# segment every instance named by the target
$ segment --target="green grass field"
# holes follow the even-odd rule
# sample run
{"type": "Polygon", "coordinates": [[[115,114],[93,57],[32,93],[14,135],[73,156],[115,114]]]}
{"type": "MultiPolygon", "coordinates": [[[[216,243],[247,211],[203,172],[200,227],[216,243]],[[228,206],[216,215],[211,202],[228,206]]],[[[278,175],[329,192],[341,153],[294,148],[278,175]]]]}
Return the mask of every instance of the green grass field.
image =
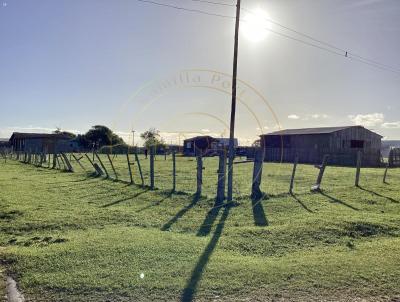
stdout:
{"type": "MultiPolygon", "coordinates": [[[[310,194],[310,187],[315,181],[318,171],[312,166],[300,165],[297,171],[294,196],[287,195],[292,165],[268,163],[264,165],[262,188],[268,196],[257,204],[249,198],[252,169],[252,163],[235,165],[235,195],[238,205],[234,207],[214,206],[217,177],[217,158],[206,158],[204,164],[204,196],[197,198],[193,195],[195,188],[195,161],[191,158],[177,158],[177,193],[171,194],[172,179],[170,159],[157,158],[155,183],[159,189],[152,191],[147,188],[128,184],[129,177],[125,157],[120,155],[115,160],[119,181],[90,177],[73,162],[76,173],[67,173],[20,163],[15,161],[0,162],[0,258],[7,268],[7,272],[15,278],[28,301],[310,301],[399,301],[400,297],[400,169],[388,170],[388,184],[382,184],[383,169],[362,169],[361,188],[354,187],[355,168],[328,167],[323,182],[323,192],[310,194]]],[[[141,159],[146,184],[148,184],[148,161],[141,159]]],[[[134,177],[136,184],[141,182],[134,165],[134,177]]],[[[90,164],[85,160],[84,164],[89,173],[90,164]]]]}

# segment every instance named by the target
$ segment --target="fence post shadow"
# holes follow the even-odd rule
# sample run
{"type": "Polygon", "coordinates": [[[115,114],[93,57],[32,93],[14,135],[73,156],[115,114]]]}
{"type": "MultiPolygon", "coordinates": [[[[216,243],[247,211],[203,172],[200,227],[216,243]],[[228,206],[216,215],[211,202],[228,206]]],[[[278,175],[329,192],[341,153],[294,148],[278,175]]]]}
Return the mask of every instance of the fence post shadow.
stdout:
{"type": "Polygon", "coordinates": [[[183,208],[172,218],[165,224],[162,226],[161,230],[163,231],[167,231],[173,224],[177,222],[178,219],[182,217],[185,213],[195,206],[201,198],[201,196],[197,194],[194,194],[192,199],[191,203],[183,208]]]}
{"type": "Polygon", "coordinates": [[[204,250],[199,259],[195,267],[192,272],[190,279],[188,280],[184,289],[181,296],[181,302],[188,302],[193,301],[194,296],[197,290],[198,284],[202,276],[204,270],[211,256],[214,251],[221,236],[225,225],[225,222],[228,216],[231,207],[225,205],[222,215],[210,241],[204,250]]]}
{"type": "Polygon", "coordinates": [[[205,218],[196,235],[197,236],[207,236],[211,231],[211,229],[220,211],[220,210],[223,206],[223,202],[220,201],[219,202],[217,198],[216,200],[213,207],[209,210],[205,218]]]}
{"type": "Polygon", "coordinates": [[[390,197],[383,195],[379,193],[375,192],[371,190],[369,190],[361,186],[359,186],[357,187],[363,191],[367,192],[381,198],[384,198],[394,203],[399,203],[399,201],[390,197]]]}
{"type": "Polygon", "coordinates": [[[290,193],[290,196],[294,198],[293,199],[301,205],[306,211],[310,213],[314,213],[314,211],[313,211],[305,205],[303,201],[298,198],[294,193],[290,193]]]}
{"type": "Polygon", "coordinates": [[[353,210],[357,211],[361,210],[343,201],[329,195],[325,193],[324,193],[321,189],[318,193],[325,197],[326,197],[332,201],[333,202],[341,204],[353,210]]]}
{"type": "Polygon", "coordinates": [[[268,221],[266,217],[265,212],[263,207],[262,202],[264,198],[263,197],[259,197],[255,198],[252,197],[251,199],[252,203],[252,213],[253,211],[254,224],[257,226],[266,226],[268,225],[268,221]]]}

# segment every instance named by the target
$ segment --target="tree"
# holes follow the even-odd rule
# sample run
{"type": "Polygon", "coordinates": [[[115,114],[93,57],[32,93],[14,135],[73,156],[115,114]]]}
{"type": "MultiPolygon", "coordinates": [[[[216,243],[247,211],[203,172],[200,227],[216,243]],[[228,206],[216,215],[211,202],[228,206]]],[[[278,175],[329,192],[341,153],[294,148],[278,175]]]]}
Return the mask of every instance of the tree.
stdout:
{"type": "Polygon", "coordinates": [[[152,147],[161,148],[165,148],[165,143],[161,137],[160,136],[159,130],[156,130],[155,128],[151,128],[147,131],[146,131],[139,136],[144,140],[144,146],[148,149],[150,149],[152,147]]]}
{"type": "Polygon", "coordinates": [[[83,136],[78,136],[78,141],[82,142],[82,145],[89,147],[94,144],[99,148],[103,146],[125,144],[122,138],[115,134],[112,130],[105,126],[101,125],[95,125],[83,136]]]}
{"type": "Polygon", "coordinates": [[[58,126],[55,131],[52,132],[55,134],[59,134],[67,136],[71,138],[72,140],[72,138],[76,138],[76,135],[73,133],[66,131],[62,131],[60,127],[59,129],[58,126]]]}

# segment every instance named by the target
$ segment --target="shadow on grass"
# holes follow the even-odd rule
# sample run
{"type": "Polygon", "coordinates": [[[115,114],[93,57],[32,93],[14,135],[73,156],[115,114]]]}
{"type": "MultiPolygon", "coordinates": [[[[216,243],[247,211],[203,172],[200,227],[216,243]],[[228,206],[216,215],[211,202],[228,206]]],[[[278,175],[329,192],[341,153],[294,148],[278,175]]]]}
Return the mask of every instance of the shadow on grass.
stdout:
{"type": "Polygon", "coordinates": [[[198,284],[201,279],[204,270],[210,258],[216,247],[220,237],[221,237],[223,229],[231,207],[224,207],[224,210],[214,233],[210,241],[204,250],[192,272],[191,276],[186,285],[181,296],[181,302],[188,302],[193,301],[194,296],[196,293],[198,284]]]}
{"type": "Polygon", "coordinates": [[[132,196],[129,196],[129,197],[117,200],[105,205],[101,206],[103,208],[109,207],[120,203],[125,201],[133,199],[149,191],[149,189],[148,191],[147,189],[143,191],[136,194],[132,196]]]}
{"type": "Polygon", "coordinates": [[[213,208],[209,210],[205,218],[196,235],[199,236],[207,236],[211,231],[211,229],[219,213],[221,208],[223,207],[223,203],[221,202],[215,201],[213,208]]]}
{"type": "Polygon", "coordinates": [[[305,205],[302,200],[299,199],[296,195],[292,193],[292,194],[289,195],[294,198],[294,200],[298,202],[306,211],[310,213],[315,213],[305,205]]]}
{"type": "Polygon", "coordinates": [[[341,204],[353,210],[358,211],[359,211],[359,209],[343,201],[331,196],[327,194],[322,191],[319,191],[319,192],[322,196],[326,197],[332,201],[333,202],[341,204]]]}
{"type": "Polygon", "coordinates": [[[267,226],[268,224],[268,222],[265,213],[262,203],[263,198],[252,198],[252,209],[254,221],[254,224],[257,226],[267,226]]]}
{"type": "Polygon", "coordinates": [[[394,203],[399,203],[399,201],[392,198],[378,193],[359,186],[358,188],[364,191],[372,194],[378,197],[387,199],[388,200],[394,203]]]}
{"type": "Polygon", "coordinates": [[[137,210],[136,213],[138,213],[146,210],[152,207],[157,206],[159,205],[167,199],[171,198],[172,194],[173,196],[173,191],[172,191],[167,194],[160,200],[149,205],[141,208],[142,209],[137,210]]]}
{"type": "Polygon", "coordinates": [[[162,231],[166,231],[167,230],[180,218],[188,211],[196,205],[199,200],[200,200],[201,196],[194,194],[192,200],[190,204],[183,208],[170,220],[165,224],[163,226],[161,229],[162,231]]]}

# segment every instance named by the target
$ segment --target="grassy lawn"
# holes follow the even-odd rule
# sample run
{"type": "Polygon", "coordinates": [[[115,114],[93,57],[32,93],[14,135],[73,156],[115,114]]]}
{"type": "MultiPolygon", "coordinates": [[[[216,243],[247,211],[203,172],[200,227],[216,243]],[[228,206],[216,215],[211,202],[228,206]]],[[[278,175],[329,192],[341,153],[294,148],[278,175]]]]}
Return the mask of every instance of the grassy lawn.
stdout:
{"type": "MultiPolygon", "coordinates": [[[[170,194],[172,182],[171,161],[159,157],[156,162],[156,190],[128,185],[126,157],[120,155],[114,161],[120,182],[90,177],[73,162],[76,173],[65,173],[11,161],[0,164],[0,257],[16,279],[28,301],[210,301],[322,301],[399,301],[400,297],[400,188],[400,170],[394,169],[388,172],[388,184],[382,184],[383,169],[362,169],[361,188],[354,187],[355,168],[328,167],[323,182],[323,193],[309,193],[310,187],[317,177],[317,170],[312,166],[300,165],[296,176],[295,197],[287,194],[292,165],[268,163],[264,165],[262,188],[269,196],[258,203],[248,198],[251,185],[252,164],[239,164],[235,166],[235,197],[240,203],[235,207],[214,206],[217,176],[217,162],[215,158],[204,159],[204,196],[197,198],[193,195],[195,188],[195,161],[191,158],[178,158],[177,194],[170,194]]],[[[141,158],[145,181],[148,185],[148,161],[141,158]]],[[[141,182],[134,165],[134,177],[136,184],[141,182]]],[[[89,172],[90,164],[85,160],[84,166],[89,172]]],[[[101,158],[108,165],[106,156],[101,158]]]]}

